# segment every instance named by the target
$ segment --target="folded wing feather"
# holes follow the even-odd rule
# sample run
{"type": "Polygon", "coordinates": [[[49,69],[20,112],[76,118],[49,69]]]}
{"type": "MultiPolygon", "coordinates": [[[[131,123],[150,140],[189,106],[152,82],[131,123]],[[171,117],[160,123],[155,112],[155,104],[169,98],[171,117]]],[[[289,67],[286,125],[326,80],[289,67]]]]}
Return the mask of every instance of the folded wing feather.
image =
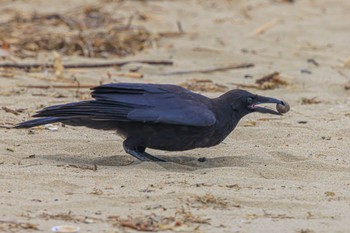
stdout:
{"type": "Polygon", "coordinates": [[[216,121],[214,113],[203,103],[204,97],[193,93],[183,88],[172,85],[150,84],[115,83],[117,84],[108,84],[97,87],[93,89],[92,96],[95,100],[52,106],[44,109],[35,115],[37,117],[46,117],[50,116],[63,117],[82,118],[87,117],[94,120],[131,121],[159,123],[184,125],[195,126],[208,126],[213,125],[216,121]]]}

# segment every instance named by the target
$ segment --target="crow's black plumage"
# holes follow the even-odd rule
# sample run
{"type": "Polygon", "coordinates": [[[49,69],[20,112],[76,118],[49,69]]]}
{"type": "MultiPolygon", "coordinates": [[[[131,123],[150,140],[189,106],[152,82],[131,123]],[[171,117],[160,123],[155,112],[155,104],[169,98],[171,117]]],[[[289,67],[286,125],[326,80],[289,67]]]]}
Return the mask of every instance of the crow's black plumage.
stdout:
{"type": "Polygon", "coordinates": [[[92,96],[94,100],[84,101],[47,107],[34,115],[37,119],[31,120],[18,124],[16,128],[28,128],[44,124],[59,122],[75,126],[84,126],[96,129],[114,130],[125,139],[123,145],[126,152],[141,160],[164,161],[145,152],[145,148],[150,148],[171,151],[180,151],[203,147],[210,147],[218,144],[223,141],[230,132],[234,129],[241,118],[250,113],[255,112],[275,114],[281,115],[270,109],[257,106],[257,104],[266,103],[284,104],[284,102],[277,99],[255,95],[243,90],[232,90],[217,98],[211,99],[175,85],[153,84],[113,83],[93,88],[92,96]]]}

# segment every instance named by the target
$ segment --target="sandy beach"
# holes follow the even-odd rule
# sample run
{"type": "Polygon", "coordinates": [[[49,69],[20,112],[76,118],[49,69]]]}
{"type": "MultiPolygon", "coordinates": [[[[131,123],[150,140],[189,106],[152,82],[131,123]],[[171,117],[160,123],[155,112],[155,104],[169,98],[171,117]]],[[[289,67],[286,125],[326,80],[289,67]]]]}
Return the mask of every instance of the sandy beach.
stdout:
{"type": "MultiPolygon", "coordinates": [[[[58,67],[27,70],[0,68],[0,232],[50,232],[52,226],[63,225],[79,226],[82,232],[132,232],[147,231],[170,232],[295,232],[299,233],[350,232],[350,54],[349,50],[350,26],[350,1],[303,0],[287,1],[259,0],[121,1],[42,1],[4,1],[0,3],[0,29],[7,25],[19,25],[15,33],[22,36],[11,40],[0,32],[0,64],[52,63],[73,64],[146,60],[171,61],[174,65],[159,65],[132,63],[119,67],[62,69],[58,67]],[[47,106],[88,99],[90,91],[88,87],[110,82],[166,83],[191,86],[197,92],[210,97],[216,97],[231,89],[241,88],[257,94],[283,99],[291,105],[291,111],[282,116],[251,114],[242,119],[232,134],[216,147],[179,152],[148,150],[152,154],[169,161],[165,163],[140,162],[124,152],[121,138],[114,132],[55,124],[50,128],[42,126],[30,129],[12,129],[13,125],[28,119],[37,111],[47,106]],[[70,20],[79,15],[81,20],[90,20],[80,37],[78,45],[57,50],[57,54],[36,44],[17,42],[34,36],[23,32],[20,24],[36,21],[35,25],[50,31],[66,33],[66,40],[78,23],[70,20]],[[120,55],[91,48],[85,33],[95,30],[94,24],[108,24],[108,30],[123,30],[125,40],[120,39],[120,55]],[[277,79],[269,86],[259,85],[256,81],[277,71],[277,79]],[[246,64],[252,66],[235,69],[229,66],[246,64]],[[48,26],[56,19],[61,20],[57,27],[48,26]],[[208,161],[198,162],[199,157],[206,157],[208,161]],[[72,30],[64,31],[67,24],[72,30]]],[[[31,32],[40,35],[49,35],[35,29],[31,32]]]]}

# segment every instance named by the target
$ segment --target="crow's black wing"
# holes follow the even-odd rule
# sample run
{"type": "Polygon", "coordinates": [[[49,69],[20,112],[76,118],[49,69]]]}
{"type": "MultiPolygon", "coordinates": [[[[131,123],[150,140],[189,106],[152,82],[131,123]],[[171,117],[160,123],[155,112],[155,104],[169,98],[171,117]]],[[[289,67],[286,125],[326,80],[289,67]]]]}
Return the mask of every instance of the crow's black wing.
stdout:
{"type": "Polygon", "coordinates": [[[108,84],[93,88],[92,97],[97,100],[86,101],[49,107],[42,110],[35,115],[37,117],[53,116],[58,117],[69,117],[82,118],[86,117],[90,119],[104,121],[104,120],[129,121],[146,122],[172,124],[195,126],[208,126],[213,125],[216,121],[215,114],[207,107],[210,103],[209,99],[205,97],[191,92],[181,87],[173,85],[149,84],[116,83],[114,84],[108,84]]]}
{"type": "Polygon", "coordinates": [[[110,84],[104,85],[94,88],[92,95],[97,101],[102,101],[118,103],[133,108],[127,115],[128,120],[135,121],[184,125],[197,126],[208,126],[213,125],[216,121],[215,115],[208,107],[205,103],[210,101],[205,97],[191,92],[181,87],[173,85],[119,83],[117,84],[110,84]]]}

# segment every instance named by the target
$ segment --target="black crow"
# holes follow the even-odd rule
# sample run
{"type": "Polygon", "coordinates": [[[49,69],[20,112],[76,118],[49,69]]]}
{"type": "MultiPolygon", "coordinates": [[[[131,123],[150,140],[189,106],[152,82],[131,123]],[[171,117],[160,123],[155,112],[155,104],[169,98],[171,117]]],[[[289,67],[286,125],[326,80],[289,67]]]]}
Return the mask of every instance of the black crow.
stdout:
{"type": "Polygon", "coordinates": [[[257,106],[258,104],[273,103],[283,107],[288,105],[284,102],[278,99],[251,94],[246,91],[237,89],[229,91],[217,98],[212,99],[175,85],[155,84],[113,83],[94,87],[92,93],[93,100],[83,101],[47,107],[33,116],[40,118],[31,120],[18,124],[15,128],[28,128],[44,124],[59,122],[74,126],[84,126],[95,129],[114,130],[125,139],[123,145],[126,152],[140,160],[164,161],[145,152],[146,148],[170,151],[181,151],[204,147],[212,147],[223,141],[234,129],[242,117],[253,112],[266,113],[278,115],[281,114],[268,108],[257,106]]]}

